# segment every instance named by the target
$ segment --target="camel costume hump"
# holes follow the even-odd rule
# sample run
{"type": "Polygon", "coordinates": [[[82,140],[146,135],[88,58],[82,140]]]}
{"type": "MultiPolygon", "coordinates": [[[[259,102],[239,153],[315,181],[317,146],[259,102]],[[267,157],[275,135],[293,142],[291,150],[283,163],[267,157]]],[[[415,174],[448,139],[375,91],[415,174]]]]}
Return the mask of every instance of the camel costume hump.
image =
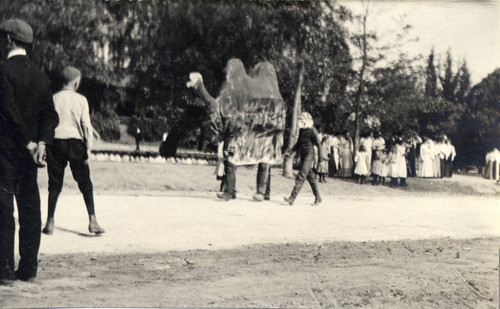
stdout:
{"type": "Polygon", "coordinates": [[[286,108],[279,90],[276,72],[272,64],[268,62],[259,63],[251,71],[250,77],[246,72],[243,63],[238,59],[230,59],[225,67],[226,79],[221,89],[219,97],[215,99],[216,110],[212,110],[215,114],[212,120],[222,139],[231,141],[226,147],[232,155],[229,157],[229,161],[236,165],[255,164],[260,162],[273,163],[281,163],[283,140],[283,134],[285,126],[286,108]]]}

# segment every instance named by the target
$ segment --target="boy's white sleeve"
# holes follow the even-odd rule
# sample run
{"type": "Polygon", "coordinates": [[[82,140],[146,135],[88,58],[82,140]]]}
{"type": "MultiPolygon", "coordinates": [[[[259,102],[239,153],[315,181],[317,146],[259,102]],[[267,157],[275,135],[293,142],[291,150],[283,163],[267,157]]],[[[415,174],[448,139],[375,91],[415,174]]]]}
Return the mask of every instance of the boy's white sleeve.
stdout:
{"type": "Polygon", "coordinates": [[[83,131],[84,137],[84,141],[88,148],[91,149],[93,144],[93,130],[90,117],[89,110],[89,106],[88,102],[86,98],[84,98],[81,123],[83,131]]]}

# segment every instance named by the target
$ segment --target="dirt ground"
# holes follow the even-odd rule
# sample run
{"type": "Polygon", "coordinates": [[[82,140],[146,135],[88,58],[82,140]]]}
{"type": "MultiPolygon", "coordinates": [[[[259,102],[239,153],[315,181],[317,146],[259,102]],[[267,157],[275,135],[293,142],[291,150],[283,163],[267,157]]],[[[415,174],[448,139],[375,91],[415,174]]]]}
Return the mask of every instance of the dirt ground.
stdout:
{"type": "MultiPolygon", "coordinates": [[[[13,287],[0,287],[0,306],[6,308],[63,307],[125,307],[334,308],[499,308],[499,261],[500,235],[492,224],[498,216],[500,186],[476,176],[457,175],[450,179],[409,179],[410,188],[402,189],[357,184],[351,180],[330,179],[319,188],[327,201],[314,211],[308,203],[312,196],[309,188],[304,187],[297,204],[292,210],[280,202],[283,195],[287,195],[293,186],[293,179],[281,178],[279,170],[274,169],[272,181],[273,198],[270,204],[257,204],[250,201],[255,188],[255,168],[238,168],[238,199],[225,203],[212,199],[219,187],[211,167],[170,165],[109,163],[93,162],[91,166],[96,195],[98,217],[108,232],[100,237],[92,237],[84,231],[85,216],[76,186],[68,174],[56,217],[55,235],[42,237],[39,274],[35,283],[15,282],[13,287]],[[130,240],[148,233],[143,230],[120,231],[120,224],[130,225],[136,214],[129,211],[122,198],[151,200],[146,197],[181,201],[166,208],[174,219],[177,214],[195,218],[195,210],[206,209],[205,219],[213,223],[221,238],[220,242],[241,237],[241,243],[228,242],[227,246],[205,242],[212,232],[190,227],[191,221],[163,221],[168,229],[150,225],[150,230],[176,234],[173,239],[183,242],[176,233],[185,233],[186,250],[174,250],[145,241],[143,248],[130,240]],[[373,200],[386,202],[374,204],[391,214],[390,220],[367,210],[373,200]],[[333,213],[340,217],[330,221],[337,227],[319,234],[312,224],[327,226],[333,213]],[[365,232],[352,237],[342,236],[342,230],[355,227],[354,222],[365,232]],[[257,230],[241,229],[241,236],[232,229],[254,219],[257,230]],[[105,241],[121,235],[127,241],[108,246],[105,241]],[[448,214],[435,210],[441,205],[457,212],[448,214]],[[445,203],[456,200],[475,201],[454,206],[445,203]],[[298,228],[300,224],[314,232],[304,236],[298,228]],[[430,221],[443,220],[436,226],[423,224],[427,215],[430,221]],[[367,216],[356,221],[348,220],[354,214],[367,216]],[[257,238],[272,230],[275,237],[257,238]],[[418,200],[422,201],[421,216],[417,216],[418,200]],[[400,232],[406,226],[413,235],[400,232]],[[394,211],[407,206],[407,213],[394,211]],[[260,216],[273,216],[275,221],[264,217],[258,221],[260,216]],[[123,216],[115,215],[122,206],[123,216]],[[117,205],[109,202],[116,195],[117,205]],[[427,205],[431,199],[437,201],[435,205],[427,205]],[[287,225],[293,233],[285,233],[287,225]],[[405,199],[409,205],[401,205],[405,199]]],[[[46,189],[46,176],[41,169],[40,184],[43,193],[46,189]]],[[[147,229],[146,219],[155,213],[135,218],[147,229]]],[[[144,206],[144,213],[162,205],[144,206]]]]}

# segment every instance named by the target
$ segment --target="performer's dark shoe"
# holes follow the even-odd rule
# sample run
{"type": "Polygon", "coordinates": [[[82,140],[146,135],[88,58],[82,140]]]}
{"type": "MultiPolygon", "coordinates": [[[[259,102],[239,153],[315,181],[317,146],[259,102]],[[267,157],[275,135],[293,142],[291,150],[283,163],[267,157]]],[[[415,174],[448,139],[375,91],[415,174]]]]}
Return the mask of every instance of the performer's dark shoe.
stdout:
{"type": "Polygon", "coordinates": [[[263,194],[256,194],[254,195],[253,196],[253,200],[258,202],[262,202],[265,198],[263,194]]]}
{"type": "Polygon", "coordinates": [[[36,276],[29,276],[25,274],[24,274],[18,270],[16,271],[15,272],[15,276],[17,280],[19,280],[27,282],[35,282],[36,280],[36,276]]]}
{"type": "Polygon", "coordinates": [[[51,235],[53,234],[53,232],[55,224],[54,218],[48,218],[46,222],[46,224],[43,230],[42,231],[44,234],[51,235]]]}
{"type": "Polygon", "coordinates": [[[284,201],[286,202],[291,206],[293,206],[294,200],[292,197],[286,198],[288,197],[284,197],[284,201]]]}
{"type": "Polygon", "coordinates": [[[224,200],[225,201],[229,201],[234,196],[235,199],[236,197],[235,195],[231,196],[229,193],[225,192],[223,193],[217,193],[217,197],[220,199],[224,200]]]}
{"type": "Polygon", "coordinates": [[[322,201],[321,197],[318,196],[318,198],[317,196],[313,204],[311,205],[314,206],[318,206],[322,201]]]}
{"type": "Polygon", "coordinates": [[[269,201],[270,200],[270,196],[264,196],[264,200],[269,201]]]}
{"type": "Polygon", "coordinates": [[[91,220],[88,228],[90,233],[100,234],[105,233],[105,230],[98,225],[97,221],[91,220]]]}

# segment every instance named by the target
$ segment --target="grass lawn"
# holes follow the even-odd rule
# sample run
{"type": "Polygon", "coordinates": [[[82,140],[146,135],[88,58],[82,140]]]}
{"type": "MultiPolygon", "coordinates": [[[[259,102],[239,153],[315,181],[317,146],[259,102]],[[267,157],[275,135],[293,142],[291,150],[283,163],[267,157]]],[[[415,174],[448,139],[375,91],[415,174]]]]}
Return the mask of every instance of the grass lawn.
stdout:
{"type": "MultiPolygon", "coordinates": [[[[171,164],[165,164],[110,162],[96,162],[91,163],[91,176],[96,194],[111,194],[117,192],[121,194],[142,195],[175,194],[196,194],[200,195],[213,194],[219,190],[220,182],[216,179],[214,166],[171,164]]],[[[500,185],[496,185],[494,181],[484,179],[476,174],[466,175],[455,174],[452,179],[434,179],[408,178],[409,187],[393,189],[386,186],[371,186],[370,179],[363,185],[359,185],[355,179],[327,178],[328,184],[319,184],[321,195],[384,195],[388,196],[406,194],[454,194],[477,195],[500,195],[500,185]]],[[[249,196],[254,195],[256,188],[256,166],[243,166],[237,168],[237,181],[236,185],[238,194],[249,196]]],[[[282,168],[272,168],[272,195],[286,195],[290,193],[294,184],[294,179],[282,177],[282,168]]],[[[72,178],[70,170],[68,166],[63,191],[73,192],[78,190],[76,183],[72,178]]],[[[46,169],[39,169],[39,182],[41,190],[47,190],[47,174],[46,169]]],[[[311,194],[310,187],[306,183],[300,194],[311,194]]]]}

